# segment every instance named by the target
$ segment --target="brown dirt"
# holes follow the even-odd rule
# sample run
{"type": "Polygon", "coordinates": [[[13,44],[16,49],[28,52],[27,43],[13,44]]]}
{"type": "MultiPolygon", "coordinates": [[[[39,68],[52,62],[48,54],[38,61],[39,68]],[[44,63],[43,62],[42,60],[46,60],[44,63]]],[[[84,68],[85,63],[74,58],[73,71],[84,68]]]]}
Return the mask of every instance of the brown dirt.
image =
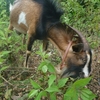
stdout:
{"type": "Polygon", "coordinates": [[[97,100],[100,100],[100,46],[94,50],[93,55],[92,68],[92,72],[91,73],[92,79],[88,86],[97,96],[97,100]]]}

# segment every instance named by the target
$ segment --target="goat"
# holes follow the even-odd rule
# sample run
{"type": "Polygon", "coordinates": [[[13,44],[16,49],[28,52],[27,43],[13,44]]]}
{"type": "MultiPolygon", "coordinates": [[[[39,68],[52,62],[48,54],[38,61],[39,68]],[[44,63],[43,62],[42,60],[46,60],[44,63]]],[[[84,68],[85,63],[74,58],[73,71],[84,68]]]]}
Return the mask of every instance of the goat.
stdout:
{"type": "Polygon", "coordinates": [[[24,65],[27,66],[28,66],[28,60],[30,53],[31,55],[31,50],[33,42],[38,39],[41,40],[43,40],[44,48],[46,49],[48,41],[49,40],[58,50],[60,54],[60,55],[62,59],[64,55],[67,47],[68,47],[70,41],[72,41],[72,43],[70,47],[69,48],[67,56],[64,60],[63,67],[61,70],[61,76],[63,77],[68,76],[66,77],[71,77],[75,78],[81,75],[81,73],[84,73],[83,77],[88,77],[91,70],[91,61],[92,57],[91,50],[86,40],[82,34],[78,31],[72,27],[68,25],[61,23],[60,18],[63,13],[63,11],[57,7],[57,3],[52,0],[16,0],[13,5],[10,6],[10,19],[9,30],[13,30],[13,28],[17,31],[24,34],[28,34],[27,48],[26,57],[24,65]]]}

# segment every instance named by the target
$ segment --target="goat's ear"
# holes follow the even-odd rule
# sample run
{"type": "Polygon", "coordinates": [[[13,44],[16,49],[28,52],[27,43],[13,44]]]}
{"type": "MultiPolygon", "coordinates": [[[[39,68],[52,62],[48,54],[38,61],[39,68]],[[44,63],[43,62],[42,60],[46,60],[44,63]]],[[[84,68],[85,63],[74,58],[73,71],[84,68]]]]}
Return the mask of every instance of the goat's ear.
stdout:
{"type": "Polygon", "coordinates": [[[72,46],[72,50],[75,52],[79,52],[83,51],[84,46],[83,43],[79,43],[77,44],[72,46]]]}

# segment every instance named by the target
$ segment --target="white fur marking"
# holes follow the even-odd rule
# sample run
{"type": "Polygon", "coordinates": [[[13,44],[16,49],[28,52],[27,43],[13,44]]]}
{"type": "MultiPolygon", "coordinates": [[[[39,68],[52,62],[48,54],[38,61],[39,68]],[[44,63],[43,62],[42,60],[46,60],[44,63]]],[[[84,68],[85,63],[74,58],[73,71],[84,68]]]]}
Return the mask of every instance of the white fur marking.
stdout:
{"type": "Polygon", "coordinates": [[[19,15],[18,24],[22,24],[21,23],[27,26],[26,20],[25,16],[26,18],[26,14],[23,12],[22,11],[19,15]]]}
{"type": "Polygon", "coordinates": [[[13,6],[12,6],[11,2],[10,5],[9,10],[11,11],[13,6]]]}
{"type": "Polygon", "coordinates": [[[86,64],[83,69],[84,75],[85,73],[84,77],[88,77],[89,75],[88,67],[90,60],[90,56],[87,52],[87,60],[86,64]]]}

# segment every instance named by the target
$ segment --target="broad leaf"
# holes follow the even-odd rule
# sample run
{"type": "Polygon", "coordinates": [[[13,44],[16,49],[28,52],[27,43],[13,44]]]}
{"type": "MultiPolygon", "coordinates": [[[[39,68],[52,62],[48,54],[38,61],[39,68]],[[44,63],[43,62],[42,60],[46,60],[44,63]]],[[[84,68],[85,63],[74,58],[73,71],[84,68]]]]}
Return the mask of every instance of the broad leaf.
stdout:
{"type": "Polygon", "coordinates": [[[47,72],[48,68],[45,64],[43,67],[42,65],[42,72],[45,73],[47,72]]]}
{"type": "Polygon", "coordinates": [[[58,81],[58,86],[59,88],[63,87],[68,80],[68,78],[63,78],[59,80],[58,81]]]}
{"type": "Polygon", "coordinates": [[[1,72],[7,69],[8,68],[10,67],[6,66],[1,68],[0,67],[0,72],[1,72]]]}
{"type": "Polygon", "coordinates": [[[39,92],[39,93],[35,99],[36,100],[42,100],[40,99],[44,96],[48,96],[47,95],[46,91],[43,91],[39,92]]]}
{"type": "Polygon", "coordinates": [[[93,100],[96,96],[96,95],[92,93],[93,92],[88,89],[84,88],[81,93],[81,98],[84,100],[87,98],[87,100],[93,100]]]}
{"type": "Polygon", "coordinates": [[[47,62],[45,60],[43,63],[42,61],[38,67],[38,70],[41,70],[44,65],[47,65],[47,62]]]}
{"type": "Polygon", "coordinates": [[[76,88],[71,88],[71,89],[67,91],[64,95],[64,100],[78,100],[78,95],[76,90],[74,89],[76,88]],[[68,98],[70,99],[67,99],[68,98]]]}
{"type": "Polygon", "coordinates": [[[30,78],[31,85],[34,87],[32,88],[39,89],[42,87],[40,85],[31,79],[30,78]]]}
{"type": "Polygon", "coordinates": [[[87,85],[91,79],[90,77],[82,79],[76,81],[73,85],[74,86],[78,89],[79,88],[81,88],[87,85]]]}
{"type": "Polygon", "coordinates": [[[34,90],[31,90],[29,94],[29,98],[31,98],[35,96],[35,94],[36,96],[39,90],[32,89],[34,90]]]}
{"type": "Polygon", "coordinates": [[[50,63],[48,63],[48,71],[52,73],[55,73],[56,72],[54,66],[50,63]]]}
{"type": "Polygon", "coordinates": [[[57,86],[51,86],[53,87],[49,87],[44,91],[51,92],[59,92],[59,90],[57,86]]]}
{"type": "Polygon", "coordinates": [[[48,85],[50,87],[52,85],[56,78],[56,75],[51,75],[49,76],[48,85]]]}
{"type": "Polygon", "coordinates": [[[50,93],[50,100],[56,100],[56,93],[50,93]]]}

